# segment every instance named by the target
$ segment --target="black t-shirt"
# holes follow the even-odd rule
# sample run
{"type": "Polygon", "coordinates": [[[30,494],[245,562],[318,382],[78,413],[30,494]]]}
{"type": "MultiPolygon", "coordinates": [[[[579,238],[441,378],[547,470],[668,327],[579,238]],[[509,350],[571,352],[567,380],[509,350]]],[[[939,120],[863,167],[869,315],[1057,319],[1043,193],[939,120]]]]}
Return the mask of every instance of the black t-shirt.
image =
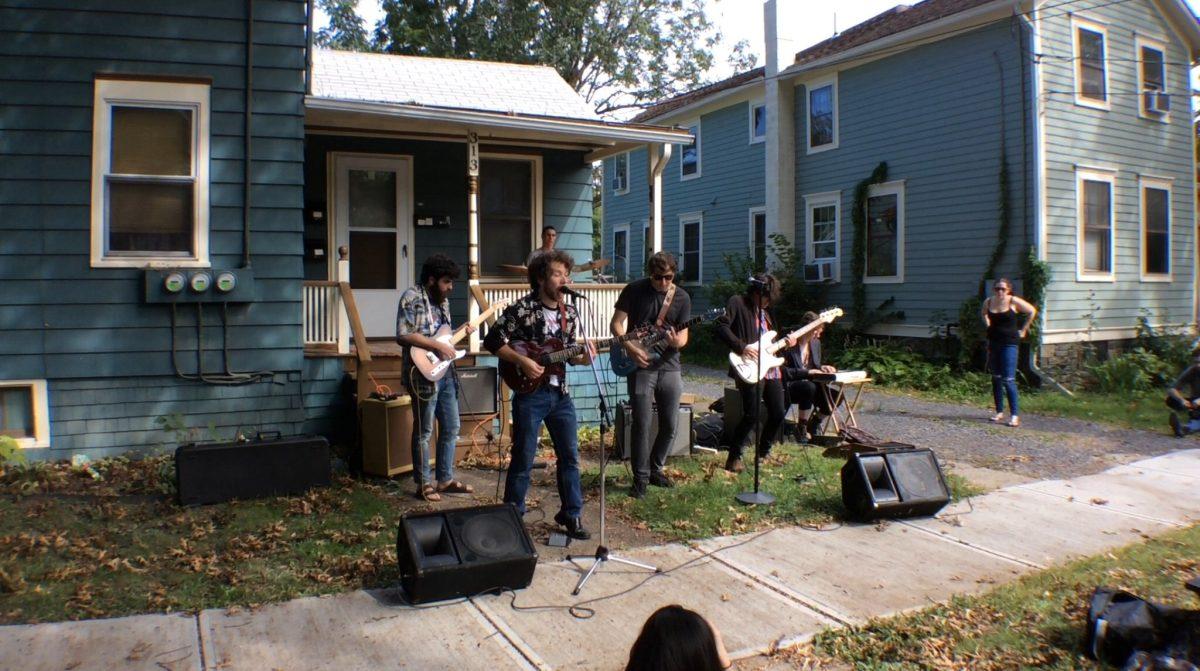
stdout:
{"type": "Polygon", "coordinates": [[[1173,384],[1172,387],[1181,392],[1185,399],[1189,400],[1194,400],[1200,397],[1200,364],[1193,364],[1183,371],[1173,384]]]}
{"type": "MultiPolygon", "coordinates": [[[[615,307],[628,315],[627,329],[630,331],[642,325],[654,325],[667,294],[657,292],[649,278],[644,278],[625,285],[618,298],[615,307]]],[[[688,321],[691,317],[690,297],[683,288],[677,287],[664,321],[665,325],[674,326],[688,321]]],[[[659,346],[662,352],[661,359],[648,370],[679,370],[679,351],[674,348],[665,348],[661,342],[659,346]]]]}

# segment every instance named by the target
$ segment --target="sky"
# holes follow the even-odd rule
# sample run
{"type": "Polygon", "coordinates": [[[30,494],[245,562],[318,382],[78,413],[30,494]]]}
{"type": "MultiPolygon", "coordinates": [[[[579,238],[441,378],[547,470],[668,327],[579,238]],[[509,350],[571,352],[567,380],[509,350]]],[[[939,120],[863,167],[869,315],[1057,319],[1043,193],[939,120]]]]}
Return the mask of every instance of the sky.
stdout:
{"type": "MultiPolygon", "coordinates": [[[[915,4],[916,0],[780,0],[786,16],[804,17],[804,21],[793,21],[791,33],[796,52],[834,35],[835,28],[840,31],[865,20],[899,4],[915,4]]],[[[752,53],[757,54],[759,66],[764,63],[763,28],[763,0],[707,0],[707,11],[710,19],[722,34],[722,40],[714,51],[716,65],[710,75],[710,79],[719,80],[734,73],[727,63],[727,59],[736,43],[744,39],[749,41],[752,53]]],[[[359,0],[359,13],[364,17],[370,29],[382,15],[378,0],[359,0]]],[[[1194,13],[1200,13],[1200,0],[1185,0],[1194,13]]],[[[327,20],[319,10],[315,21],[319,27],[327,24],[327,20]]],[[[1193,79],[1195,87],[1198,73],[1194,70],[1193,79]]]]}

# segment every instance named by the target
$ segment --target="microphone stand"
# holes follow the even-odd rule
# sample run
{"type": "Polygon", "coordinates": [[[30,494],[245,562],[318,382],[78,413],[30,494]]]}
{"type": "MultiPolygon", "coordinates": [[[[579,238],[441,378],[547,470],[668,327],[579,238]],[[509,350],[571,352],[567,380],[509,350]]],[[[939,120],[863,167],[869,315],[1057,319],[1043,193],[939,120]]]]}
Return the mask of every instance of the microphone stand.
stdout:
{"type": "MultiPolygon", "coordinates": [[[[577,559],[592,559],[593,563],[580,579],[573,590],[572,595],[578,596],[587,582],[604,563],[611,561],[658,573],[662,572],[661,568],[621,557],[609,551],[606,545],[606,471],[608,451],[605,439],[611,421],[604,391],[599,374],[595,355],[589,361],[595,382],[599,400],[600,423],[599,428],[600,456],[600,523],[598,544],[594,555],[568,555],[567,560],[573,562],[577,559]]],[[[588,300],[585,296],[576,294],[574,303],[580,316],[580,334],[586,347],[592,341],[587,337],[586,324],[583,319],[584,311],[580,309],[578,299],[588,300]]]]}
{"type": "Polygon", "coordinates": [[[742,492],[734,497],[741,504],[752,505],[756,504],[767,505],[775,504],[776,498],[768,493],[760,491],[760,458],[759,445],[761,441],[762,414],[762,404],[764,379],[762,341],[760,337],[756,360],[758,371],[757,381],[755,385],[755,403],[754,450],[755,454],[754,463],[754,488],[752,492],[742,492]]]}

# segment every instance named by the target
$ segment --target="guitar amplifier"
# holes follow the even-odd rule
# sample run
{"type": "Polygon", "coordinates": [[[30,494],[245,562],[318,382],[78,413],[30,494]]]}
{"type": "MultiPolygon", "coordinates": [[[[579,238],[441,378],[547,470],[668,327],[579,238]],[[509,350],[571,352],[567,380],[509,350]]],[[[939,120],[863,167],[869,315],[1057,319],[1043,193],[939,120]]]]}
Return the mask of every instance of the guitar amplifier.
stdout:
{"type": "MultiPolygon", "coordinates": [[[[692,405],[680,405],[677,410],[679,414],[676,433],[668,452],[668,457],[679,456],[690,456],[693,442],[693,431],[692,427],[693,413],[692,405]]],[[[615,442],[616,453],[624,460],[630,459],[631,453],[632,423],[632,407],[626,402],[619,403],[615,423],[616,444],[615,442]]],[[[658,410],[655,405],[651,419],[651,428],[649,440],[649,445],[653,445],[658,433],[658,410]]]]}
{"type": "Polygon", "coordinates": [[[458,382],[460,387],[459,394],[460,410],[461,414],[474,416],[483,415],[491,415],[498,412],[498,389],[497,368],[493,366],[461,366],[456,368],[458,382]]]}
{"type": "Polygon", "coordinates": [[[271,440],[261,438],[248,442],[198,444],[193,443],[180,446],[175,453],[178,498],[181,505],[195,505],[215,503],[231,500],[300,494],[313,487],[330,485],[331,467],[329,445],[325,438],[317,436],[302,436],[283,438],[277,436],[271,440]]]}

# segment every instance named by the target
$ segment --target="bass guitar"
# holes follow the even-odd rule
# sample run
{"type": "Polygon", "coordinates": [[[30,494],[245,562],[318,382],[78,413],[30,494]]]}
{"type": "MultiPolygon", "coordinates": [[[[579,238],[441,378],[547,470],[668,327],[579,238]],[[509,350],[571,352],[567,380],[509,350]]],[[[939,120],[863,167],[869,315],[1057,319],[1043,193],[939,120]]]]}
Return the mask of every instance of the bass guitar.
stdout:
{"type": "Polygon", "coordinates": [[[765,376],[768,371],[783,364],[785,360],[775,354],[779,351],[786,348],[788,340],[801,337],[821,325],[829,323],[844,313],[841,309],[836,307],[823,311],[815,320],[777,340],[777,333],[773,330],[765,332],[756,343],[749,344],[746,349],[757,348],[759,360],[754,360],[732,352],[729,355],[729,361],[738,377],[748,384],[755,384],[760,381],[760,373],[765,376]]]}
{"type": "MultiPolygon", "coordinates": [[[[414,365],[424,378],[433,383],[443,378],[453,363],[467,354],[466,350],[456,350],[454,359],[445,359],[436,352],[415,346],[411,346],[410,351],[410,356],[414,365]]],[[[448,324],[443,324],[435,334],[432,339],[454,346],[467,335],[466,327],[462,326],[456,331],[452,332],[448,324]]],[[[476,328],[497,312],[507,306],[510,301],[504,300],[498,300],[480,315],[468,323],[471,327],[476,328]]]]}
{"type": "MultiPolygon", "coordinates": [[[[647,351],[648,358],[651,365],[661,359],[663,348],[659,345],[669,336],[666,328],[651,327],[651,334],[639,340],[639,344],[647,351]]],[[[617,376],[627,377],[638,369],[638,365],[623,347],[611,349],[610,358],[610,367],[617,376]]],[[[693,317],[682,324],[674,327],[675,331],[681,331],[697,324],[714,320],[724,313],[724,309],[713,309],[701,315],[693,317]]]]}
{"type": "MultiPolygon", "coordinates": [[[[535,378],[526,377],[518,365],[500,359],[498,365],[499,373],[505,384],[519,394],[529,393],[539,388],[552,375],[566,376],[566,361],[586,352],[586,347],[581,343],[566,347],[558,338],[550,338],[543,344],[521,341],[510,341],[507,345],[519,354],[531,358],[544,368],[542,375],[535,378]]],[[[590,341],[598,352],[609,348],[614,344],[643,337],[647,334],[644,329],[639,329],[624,336],[590,341]]]]}

